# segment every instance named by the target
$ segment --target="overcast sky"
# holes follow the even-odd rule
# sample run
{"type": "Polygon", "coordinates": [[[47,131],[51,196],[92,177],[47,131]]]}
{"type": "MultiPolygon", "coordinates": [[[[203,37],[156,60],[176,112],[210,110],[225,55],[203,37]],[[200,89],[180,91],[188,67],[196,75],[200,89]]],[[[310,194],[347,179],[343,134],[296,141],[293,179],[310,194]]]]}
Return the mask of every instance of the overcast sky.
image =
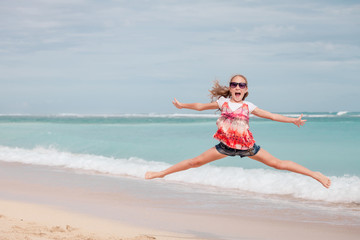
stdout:
{"type": "Polygon", "coordinates": [[[152,0],[130,1],[90,0],[0,0],[0,114],[14,113],[35,114],[77,113],[82,114],[159,113],[185,112],[172,107],[171,101],[174,96],[184,102],[209,102],[208,90],[216,78],[226,85],[233,74],[244,74],[249,80],[249,101],[263,109],[276,112],[323,111],[360,111],[360,6],[359,1],[335,0],[276,1],[266,0],[231,1],[227,0],[152,0]]]}

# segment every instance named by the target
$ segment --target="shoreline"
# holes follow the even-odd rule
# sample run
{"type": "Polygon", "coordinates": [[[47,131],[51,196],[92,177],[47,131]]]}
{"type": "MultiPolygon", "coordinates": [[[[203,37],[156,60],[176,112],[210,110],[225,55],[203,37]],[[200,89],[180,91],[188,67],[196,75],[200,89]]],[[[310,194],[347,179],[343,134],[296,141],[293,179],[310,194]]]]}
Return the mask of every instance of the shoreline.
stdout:
{"type": "MultiPolygon", "coordinates": [[[[67,239],[66,234],[75,234],[86,236],[93,235],[92,239],[142,239],[254,239],[302,239],[306,238],[327,239],[357,239],[360,234],[359,225],[340,225],[332,224],[281,219],[281,209],[262,209],[254,210],[223,208],[215,208],[200,206],[187,191],[185,186],[183,192],[174,192],[171,184],[158,181],[147,181],[71,172],[65,170],[39,166],[0,162],[0,214],[3,225],[0,229],[1,235],[5,232],[13,234],[20,229],[12,227],[19,226],[26,235],[35,224],[35,231],[50,235],[51,230],[57,234],[65,234],[62,239],[67,239]],[[278,214],[278,219],[268,217],[278,214]],[[184,197],[187,193],[188,198],[184,197]]],[[[291,216],[295,214],[302,215],[301,211],[296,209],[287,214],[291,216]]],[[[205,199],[209,196],[200,192],[205,199]]]]}

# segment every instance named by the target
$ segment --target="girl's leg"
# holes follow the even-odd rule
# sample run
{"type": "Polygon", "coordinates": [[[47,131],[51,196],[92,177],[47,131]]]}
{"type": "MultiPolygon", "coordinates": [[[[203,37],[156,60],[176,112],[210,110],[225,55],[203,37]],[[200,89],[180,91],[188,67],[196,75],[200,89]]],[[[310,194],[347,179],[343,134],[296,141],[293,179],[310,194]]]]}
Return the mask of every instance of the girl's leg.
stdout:
{"type": "Polygon", "coordinates": [[[169,174],[185,170],[192,168],[199,167],[207,163],[226,157],[226,155],[224,155],[218,152],[215,147],[213,147],[195,158],[184,160],[170,167],[169,168],[159,172],[147,172],[145,175],[145,179],[161,178],[164,177],[169,174]]]}
{"type": "Polygon", "coordinates": [[[321,173],[319,172],[314,172],[294,162],[286,160],[280,160],[273,156],[265,150],[261,148],[257,154],[249,158],[256,160],[274,168],[282,170],[286,170],[305,175],[309,176],[320,182],[324,187],[329,188],[331,184],[331,183],[330,179],[321,173]]]}

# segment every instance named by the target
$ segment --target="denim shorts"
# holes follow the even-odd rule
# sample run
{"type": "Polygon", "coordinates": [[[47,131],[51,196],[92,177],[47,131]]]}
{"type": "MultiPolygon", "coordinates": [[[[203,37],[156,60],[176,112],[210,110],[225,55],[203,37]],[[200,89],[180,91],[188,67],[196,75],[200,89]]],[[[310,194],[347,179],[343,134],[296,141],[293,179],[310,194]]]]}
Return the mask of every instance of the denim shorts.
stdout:
{"type": "Polygon", "coordinates": [[[241,158],[245,157],[254,156],[260,150],[260,146],[255,144],[254,145],[252,148],[245,150],[234,149],[227,146],[223,143],[221,142],[215,146],[216,150],[220,153],[229,156],[240,156],[241,158]]]}

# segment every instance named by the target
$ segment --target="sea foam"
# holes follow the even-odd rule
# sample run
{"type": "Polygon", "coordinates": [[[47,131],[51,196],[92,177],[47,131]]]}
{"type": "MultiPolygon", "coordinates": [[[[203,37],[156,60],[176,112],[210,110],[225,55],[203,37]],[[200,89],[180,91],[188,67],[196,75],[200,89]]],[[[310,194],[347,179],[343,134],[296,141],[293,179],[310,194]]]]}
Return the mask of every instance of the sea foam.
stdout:
{"type": "MultiPolygon", "coordinates": [[[[314,180],[308,177],[293,173],[275,170],[265,169],[245,169],[238,167],[221,167],[210,165],[206,165],[198,168],[166,176],[165,181],[174,181],[186,184],[195,184],[199,186],[209,187],[246,192],[284,196],[289,196],[300,199],[322,201],[334,203],[351,203],[360,204],[360,178],[357,176],[331,176],[332,184],[331,189],[327,189],[314,180]]],[[[156,171],[161,170],[170,166],[169,164],[161,162],[149,161],[135,157],[127,158],[116,158],[86,154],[82,154],[60,151],[54,148],[37,147],[33,149],[16,148],[4,146],[0,146],[0,161],[39,165],[64,168],[84,171],[94,174],[98,173],[103,174],[143,178],[146,171],[156,171]]]]}

